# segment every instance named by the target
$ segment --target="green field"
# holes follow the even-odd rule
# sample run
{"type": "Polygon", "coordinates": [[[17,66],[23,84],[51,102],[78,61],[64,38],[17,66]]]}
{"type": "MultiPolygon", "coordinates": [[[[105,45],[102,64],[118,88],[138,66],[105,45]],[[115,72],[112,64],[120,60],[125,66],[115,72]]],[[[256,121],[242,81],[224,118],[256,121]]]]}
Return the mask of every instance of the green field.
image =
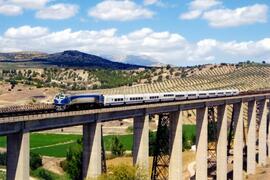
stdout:
{"type": "MultiPolygon", "coordinates": [[[[40,154],[41,155],[59,157],[65,157],[68,147],[75,145],[76,141],[83,137],[80,135],[75,135],[67,134],[69,135],[61,134],[48,134],[32,133],[30,136],[30,147],[32,152],[35,152],[40,154]]],[[[128,134],[130,135],[120,135],[118,136],[121,142],[126,150],[132,150],[133,138],[133,134],[128,134]]],[[[192,138],[193,134],[195,134],[195,125],[183,125],[183,133],[185,133],[187,138],[190,139],[192,138]]],[[[104,136],[104,142],[106,151],[109,151],[111,142],[113,136],[111,135],[107,135],[109,136],[104,136]]],[[[6,138],[4,137],[0,137],[0,147],[6,147],[6,138]]]]}

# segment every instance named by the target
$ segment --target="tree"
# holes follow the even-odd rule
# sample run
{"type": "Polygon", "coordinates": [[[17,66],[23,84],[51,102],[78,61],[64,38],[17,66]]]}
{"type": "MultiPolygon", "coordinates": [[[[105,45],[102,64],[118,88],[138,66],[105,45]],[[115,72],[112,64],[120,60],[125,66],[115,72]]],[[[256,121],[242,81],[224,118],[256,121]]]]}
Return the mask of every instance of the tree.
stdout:
{"type": "Polygon", "coordinates": [[[150,156],[154,156],[154,154],[156,146],[156,132],[149,131],[149,154],[150,156]]]}
{"type": "Polygon", "coordinates": [[[82,139],[81,139],[79,140],[78,140],[76,145],[69,147],[67,152],[66,159],[67,163],[66,164],[66,171],[73,180],[81,180],[82,178],[82,139]]]}
{"type": "Polygon", "coordinates": [[[34,170],[42,166],[42,159],[40,155],[36,153],[32,152],[30,152],[30,166],[31,170],[34,170]]]}
{"type": "Polygon", "coordinates": [[[0,153],[0,165],[5,166],[6,166],[6,153],[0,153]]]}
{"type": "Polygon", "coordinates": [[[125,150],[122,143],[120,141],[118,137],[117,136],[113,136],[112,138],[111,147],[111,151],[112,155],[117,156],[123,156],[123,155],[125,151],[125,150]]]}

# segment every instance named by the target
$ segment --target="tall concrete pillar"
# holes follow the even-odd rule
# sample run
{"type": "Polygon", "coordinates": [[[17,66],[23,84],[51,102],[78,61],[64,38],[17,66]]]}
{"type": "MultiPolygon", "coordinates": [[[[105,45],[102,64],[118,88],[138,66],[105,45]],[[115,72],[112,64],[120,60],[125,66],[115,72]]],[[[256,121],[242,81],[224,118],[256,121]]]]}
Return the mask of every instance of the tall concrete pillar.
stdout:
{"type": "Polygon", "coordinates": [[[267,152],[269,158],[270,156],[270,99],[268,99],[268,133],[267,137],[268,141],[267,139],[268,149],[267,147],[268,150],[268,154],[267,152]]]}
{"type": "Polygon", "coordinates": [[[233,162],[233,179],[236,180],[242,180],[243,178],[243,105],[242,103],[238,103],[233,105],[234,116],[233,118],[235,126],[234,133],[234,137],[233,162]]]}
{"type": "Polygon", "coordinates": [[[260,122],[259,129],[259,165],[266,165],[266,141],[267,135],[266,137],[267,115],[267,107],[266,100],[262,100],[261,102],[260,100],[259,113],[259,124],[260,122]]]}
{"type": "Polygon", "coordinates": [[[7,180],[17,180],[26,179],[26,180],[30,178],[29,173],[29,161],[30,163],[29,154],[29,135],[28,131],[27,133],[19,132],[21,133],[11,134],[7,136],[7,180]]]}
{"type": "Polygon", "coordinates": [[[200,180],[207,179],[207,170],[208,144],[208,108],[206,107],[204,108],[197,109],[196,114],[196,180],[200,180]]]}
{"type": "Polygon", "coordinates": [[[169,180],[182,180],[182,111],[178,111],[180,112],[175,112],[171,113],[170,118],[170,154],[169,173],[169,180]]]}
{"type": "Polygon", "coordinates": [[[95,123],[84,124],[83,127],[83,166],[82,168],[83,178],[87,179],[88,178],[94,178],[98,176],[102,173],[102,169],[101,144],[101,123],[99,122],[93,122],[95,123]]]}
{"type": "Polygon", "coordinates": [[[217,152],[217,180],[226,180],[227,178],[227,106],[225,105],[220,105],[222,106],[218,106],[218,115],[217,119],[218,127],[217,152]]]}
{"type": "Polygon", "coordinates": [[[257,140],[256,131],[256,101],[250,101],[252,102],[248,102],[248,125],[247,144],[247,174],[255,174],[256,166],[256,138],[257,140]]]}
{"type": "Polygon", "coordinates": [[[149,164],[148,160],[149,154],[149,115],[144,115],[146,116],[142,116],[134,117],[134,132],[133,151],[133,164],[138,166],[148,173],[148,168],[149,164]]]}

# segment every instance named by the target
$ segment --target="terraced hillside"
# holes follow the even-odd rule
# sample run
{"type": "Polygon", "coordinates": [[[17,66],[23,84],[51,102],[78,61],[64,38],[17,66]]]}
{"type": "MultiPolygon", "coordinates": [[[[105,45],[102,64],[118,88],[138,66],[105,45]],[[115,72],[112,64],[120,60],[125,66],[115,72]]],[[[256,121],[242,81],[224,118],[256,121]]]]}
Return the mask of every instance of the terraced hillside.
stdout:
{"type": "Polygon", "coordinates": [[[169,92],[167,91],[183,91],[200,90],[223,89],[230,89],[235,88],[241,91],[254,90],[262,89],[266,89],[270,88],[270,65],[255,65],[247,65],[239,67],[234,68],[231,66],[222,66],[222,67],[204,70],[202,72],[196,73],[188,77],[182,78],[176,78],[156,83],[139,85],[130,87],[123,87],[110,89],[98,90],[93,91],[95,92],[100,92],[105,94],[142,93],[169,92]]]}

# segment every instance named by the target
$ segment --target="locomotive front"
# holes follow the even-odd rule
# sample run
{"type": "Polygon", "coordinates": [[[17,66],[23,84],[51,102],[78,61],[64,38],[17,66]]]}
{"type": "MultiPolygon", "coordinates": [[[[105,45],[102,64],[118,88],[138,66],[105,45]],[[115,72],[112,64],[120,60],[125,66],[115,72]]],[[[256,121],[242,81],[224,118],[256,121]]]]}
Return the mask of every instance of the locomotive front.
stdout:
{"type": "Polygon", "coordinates": [[[70,99],[68,95],[61,93],[59,94],[57,94],[54,99],[54,104],[55,106],[57,111],[64,111],[70,103],[70,99]]]}

